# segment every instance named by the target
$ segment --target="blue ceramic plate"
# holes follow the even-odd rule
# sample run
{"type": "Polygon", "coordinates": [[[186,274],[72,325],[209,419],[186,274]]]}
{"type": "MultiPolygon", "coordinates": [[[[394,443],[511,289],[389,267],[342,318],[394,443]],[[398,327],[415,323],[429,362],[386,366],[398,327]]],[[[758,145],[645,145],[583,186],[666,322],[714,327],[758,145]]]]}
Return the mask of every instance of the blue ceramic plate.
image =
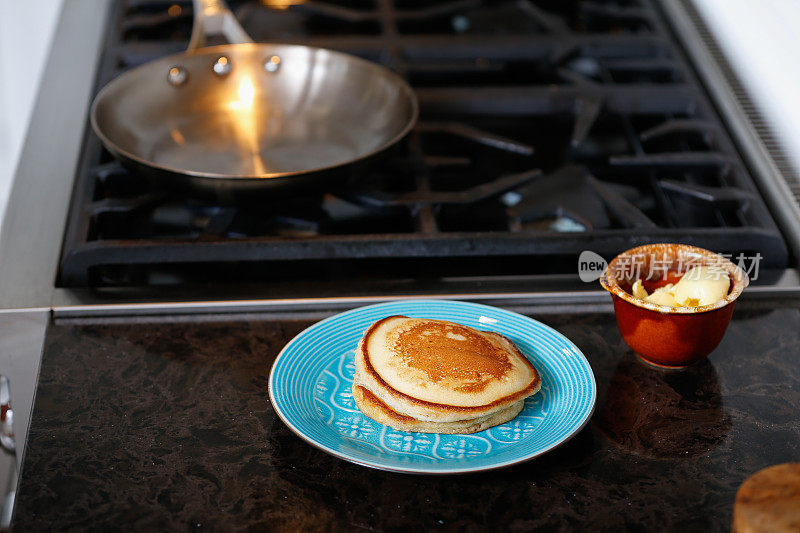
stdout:
{"type": "Polygon", "coordinates": [[[269,393],[274,409],[291,430],[311,444],[335,456],[365,466],[398,472],[440,474],[471,472],[507,466],[534,458],[561,444],[577,433],[587,422],[595,406],[596,386],[590,365],[575,345],[555,330],[537,321],[513,312],[478,304],[455,301],[407,300],[374,305],[344,312],[314,324],[289,342],[276,359],[269,378],[269,393]],[[527,399],[523,410],[515,419],[484,431],[468,435],[447,435],[396,431],[363,415],[355,405],[351,390],[354,368],[354,350],[367,327],[377,320],[392,315],[448,320],[479,329],[494,331],[507,336],[532,362],[542,377],[542,390],[527,399]]]}

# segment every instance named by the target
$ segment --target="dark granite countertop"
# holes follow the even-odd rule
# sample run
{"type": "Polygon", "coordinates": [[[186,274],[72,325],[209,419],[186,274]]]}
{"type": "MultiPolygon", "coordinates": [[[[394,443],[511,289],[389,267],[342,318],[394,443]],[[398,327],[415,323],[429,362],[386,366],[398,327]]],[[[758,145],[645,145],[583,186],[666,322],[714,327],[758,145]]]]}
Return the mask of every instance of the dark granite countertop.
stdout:
{"type": "Polygon", "coordinates": [[[730,527],[735,490],[746,477],[767,465],[800,459],[800,312],[796,302],[742,302],[720,347],[704,362],[684,372],[661,372],[640,364],[620,338],[611,313],[531,314],[565,334],[583,351],[594,369],[600,391],[593,420],[571,441],[537,459],[504,470],[457,476],[415,476],[377,471],[339,460],[304,443],[278,420],[267,398],[267,371],[283,344],[309,324],[308,318],[264,316],[100,321],[74,320],[54,323],[48,333],[13,523],[16,530],[88,529],[335,530],[519,530],[548,529],[727,531],[730,527]]]}

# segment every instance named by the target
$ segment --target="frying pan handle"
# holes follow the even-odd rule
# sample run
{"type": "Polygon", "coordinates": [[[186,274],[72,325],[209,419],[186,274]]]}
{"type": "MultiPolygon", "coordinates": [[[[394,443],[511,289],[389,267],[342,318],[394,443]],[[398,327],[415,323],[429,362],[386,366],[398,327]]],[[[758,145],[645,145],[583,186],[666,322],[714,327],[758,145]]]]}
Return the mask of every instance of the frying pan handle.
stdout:
{"type": "Polygon", "coordinates": [[[227,5],[224,0],[193,0],[194,14],[194,22],[191,36],[187,52],[191,52],[203,47],[206,43],[208,37],[212,35],[223,35],[231,44],[252,43],[252,39],[241,26],[227,5]]]}

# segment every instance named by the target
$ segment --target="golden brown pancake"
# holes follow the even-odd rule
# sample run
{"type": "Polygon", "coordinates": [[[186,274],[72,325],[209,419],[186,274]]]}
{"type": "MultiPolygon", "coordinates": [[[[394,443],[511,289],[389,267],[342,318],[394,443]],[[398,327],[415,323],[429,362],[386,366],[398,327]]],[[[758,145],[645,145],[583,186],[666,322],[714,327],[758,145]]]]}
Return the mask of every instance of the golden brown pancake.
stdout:
{"type": "Polygon", "coordinates": [[[523,399],[537,392],[542,384],[538,372],[510,340],[496,333],[482,331],[448,321],[393,316],[378,321],[367,330],[356,351],[356,370],[353,391],[360,409],[368,416],[396,428],[426,427],[431,429],[406,429],[413,431],[428,431],[464,433],[478,431],[509,420],[521,411],[523,399]],[[360,387],[371,394],[356,390],[360,387]],[[434,423],[430,427],[420,422],[434,423]]]}
{"type": "Polygon", "coordinates": [[[517,416],[521,411],[524,405],[523,399],[503,409],[482,417],[452,422],[435,422],[418,420],[395,412],[368,390],[361,386],[353,386],[353,394],[356,405],[365,415],[374,420],[400,431],[452,434],[465,434],[478,432],[508,421],[517,416]]]}

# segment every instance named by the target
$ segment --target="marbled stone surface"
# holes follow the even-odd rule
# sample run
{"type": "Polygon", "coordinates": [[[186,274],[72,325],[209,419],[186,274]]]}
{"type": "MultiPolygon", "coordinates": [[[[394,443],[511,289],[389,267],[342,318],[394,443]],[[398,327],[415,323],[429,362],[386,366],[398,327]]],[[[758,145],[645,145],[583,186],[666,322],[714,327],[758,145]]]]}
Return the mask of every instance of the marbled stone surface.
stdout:
{"type": "Polygon", "coordinates": [[[535,460],[503,470],[458,476],[414,476],[376,471],[342,461],[312,447],[287,430],[269,405],[266,372],[283,345],[311,322],[267,315],[235,318],[98,322],[75,321],[53,324],[48,335],[13,524],[17,530],[278,530],[498,530],[729,531],[736,488],[752,473],[771,464],[800,460],[800,312],[796,303],[740,303],[724,341],[708,360],[683,372],[664,372],[642,365],[621,340],[612,314],[531,314],[570,337],[590,360],[599,386],[597,409],[589,425],[568,443],[535,460]]]}

